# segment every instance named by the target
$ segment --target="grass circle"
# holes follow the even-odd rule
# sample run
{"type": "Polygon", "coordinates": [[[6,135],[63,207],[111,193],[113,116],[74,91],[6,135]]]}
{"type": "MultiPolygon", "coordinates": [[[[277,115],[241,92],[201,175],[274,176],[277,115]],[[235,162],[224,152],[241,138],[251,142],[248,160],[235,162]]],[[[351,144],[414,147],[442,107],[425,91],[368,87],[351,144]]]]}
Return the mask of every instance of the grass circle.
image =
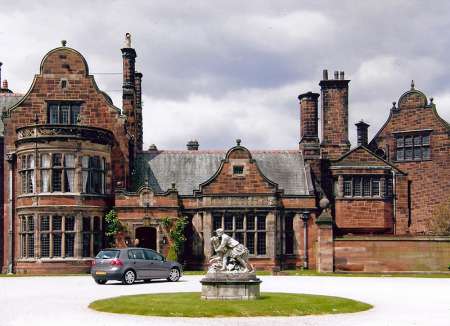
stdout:
{"type": "Polygon", "coordinates": [[[124,296],[94,301],[88,306],[92,309],[103,312],[150,316],[181,317],[241,317],[264,316],[297,316],[330,314],[349,313],[363,311],[373,308],[369,304],[345,298],[319,295],[283,293],[262,293],[260,299],[247,301],[232,300],[228,301],[201,300],[199,292],[184,292],[182,293],[164,293],[124,296]]]}

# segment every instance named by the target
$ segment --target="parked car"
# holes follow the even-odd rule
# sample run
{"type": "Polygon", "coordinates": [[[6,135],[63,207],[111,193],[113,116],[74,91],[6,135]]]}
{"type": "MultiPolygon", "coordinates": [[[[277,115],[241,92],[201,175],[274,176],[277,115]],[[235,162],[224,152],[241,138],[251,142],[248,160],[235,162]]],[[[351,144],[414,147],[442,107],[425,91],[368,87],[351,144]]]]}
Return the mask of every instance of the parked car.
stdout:
{"type": "Polygon", "coordinates": [[[153,250],[144,248],[113,248],[109,249],[104,249],[99,252],[92,263],[91,274],[97,284],[104,284],[110,280],[115,280],[122,281],[123,284],[131,285],[137,280],[143,280],[148,282],[153,279],[167,279],[168,281],[177,282],[182,275],[182,266],[177,262],[167,261],[164,256],[153,250]]]}

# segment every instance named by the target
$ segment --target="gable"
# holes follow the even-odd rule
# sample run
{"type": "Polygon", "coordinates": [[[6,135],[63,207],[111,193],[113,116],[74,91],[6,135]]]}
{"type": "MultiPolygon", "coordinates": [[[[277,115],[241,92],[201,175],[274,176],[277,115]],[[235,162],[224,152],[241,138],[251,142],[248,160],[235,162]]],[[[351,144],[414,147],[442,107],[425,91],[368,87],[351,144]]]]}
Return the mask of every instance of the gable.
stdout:
{"type": "Polygon", "coordinates": [[[278,188],[276,184],[263,175],[249,151],[245,148],[240,146],[236,146],[227,153],[225,160],[223,160],[219,169],[213,177],[202,185],[200,189],[203,194],[246,194],[250,193],[255,194],[272,194],[276,192],[278,188]]]}
{"type": "Polygon", "coordinates": [[[332,167],[337,168],[371,168],[394,169],[399,172],[402,173],[398,168],[379,157],[375,154],[362,145],[352,150],[336,161],[332,162],[332,167]]]}
{"type": "MultiPolygon", "coordinates": [[[[156,193],[163,193],[170,189],[173,182],[179,194],[183,196],[191,196],[200,191],[200,186],[207,187],[208,182],[212,182],[222,169],[222,165],[227,159],[227,155],[225,151],[191,151],[150,151],[139,153],[136,159],[136,172],[133,176],[133,191],[137,189],[146,182],[156,193]]],[[[286,195],[294,195],[298,196],[311,195],[314,191],[310,171],[305,166],[303,158],[299,151],[283,150],[275,151],[253,151],[251,156],[252,164],[257,167],[265,179],[260,182],[267,182],[266,178],[277,185],[279,190],[286,195]]],[[[249,161],[249,155],[244,151],[231,151],[229,159],[236,160],[242,159],[249,161]]]]}

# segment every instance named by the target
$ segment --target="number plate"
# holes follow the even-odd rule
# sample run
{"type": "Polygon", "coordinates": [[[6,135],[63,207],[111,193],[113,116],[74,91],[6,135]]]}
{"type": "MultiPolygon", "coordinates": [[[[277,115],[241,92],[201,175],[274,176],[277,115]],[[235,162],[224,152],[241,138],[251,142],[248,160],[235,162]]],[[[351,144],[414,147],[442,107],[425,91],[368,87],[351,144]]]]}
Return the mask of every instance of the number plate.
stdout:
{"type": "Polygon", "coordinates": [[[94,274],[99,275],[106,275],[107,273],[106,272],[98,271],[94,274]]]}

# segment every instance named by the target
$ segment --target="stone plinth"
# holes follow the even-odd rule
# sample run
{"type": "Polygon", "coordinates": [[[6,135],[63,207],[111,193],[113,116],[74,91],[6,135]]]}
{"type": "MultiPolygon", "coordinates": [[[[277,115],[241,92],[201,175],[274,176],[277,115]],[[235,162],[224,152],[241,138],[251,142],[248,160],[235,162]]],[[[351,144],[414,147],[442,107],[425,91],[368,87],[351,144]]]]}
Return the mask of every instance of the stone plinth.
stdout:
{"type": "Polygon", "coordinates": [[[205,300],[252,300],[257,299],[260,295],[260,286],[261,280],[257,278],[255,272],[247,273],[238,273],[216,272],[214,273],[207,273],[204,278],[200,281],[202,284],[202,293],[201,298],[205,300]]]}

